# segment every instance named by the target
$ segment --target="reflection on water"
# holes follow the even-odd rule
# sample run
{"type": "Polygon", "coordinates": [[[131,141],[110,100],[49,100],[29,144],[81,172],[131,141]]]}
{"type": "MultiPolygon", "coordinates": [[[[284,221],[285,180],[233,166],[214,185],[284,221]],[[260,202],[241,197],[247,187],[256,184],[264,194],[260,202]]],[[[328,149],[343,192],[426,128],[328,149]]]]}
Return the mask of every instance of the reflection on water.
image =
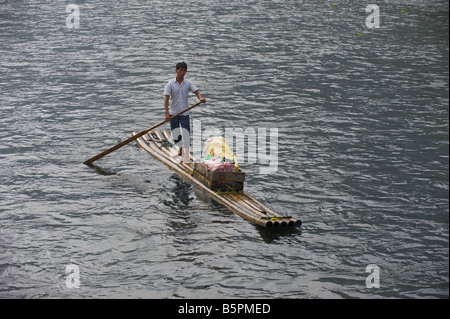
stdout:
{"type": "Polygon", "coordinates": [[[256,225],[255,226],[255,227],[263,240],[264,240],[265,243],[276,243],[276,242],[284,237],[289,241],[289,237],[296,238],[299,236],[301,236],[302,232],[300,227],[295,227],[283,228],[277,229],[277,231],[270,230],[266,228],[256,225]]]}
{"type": "Polygon", "coordinates": [[[90,164],[86,164],[88,167],[92,169],[97,173],[101,175],[108,176],[112,175],[116,175],[118,173],[110,171],[110,169],[108,168],[102,168],[101,166],[91,163],[90,164]]]}
{"type": "Polygon", "coordinates": [[[163,202],[167,205],[173,208],[177,208],[181,210],[188,208],[193,199],[190,195],[193,187],[191,184],[185,181],[180,177],[176,175],[171,175],[169,178],[170,181],[174,183],[174,187],[171,190],[171,200],[168,199],[163,202]]]}
{"type": "Polygon", "coordinates": [[[193,186],[190,184],[184,181],[179,177],[173,174],[169,177],[169,181],[175,185],[168,190],[167,198],[162,201],[170,210],[170,212],[167,217],[167,225],[172,229],[176,231],[184,231],[182,232],[190,231],[196,228],[198,221],[194,220],[194,217],[189,213],[190,209],[189,207],[193,200],[191,195],[193,186]]]}

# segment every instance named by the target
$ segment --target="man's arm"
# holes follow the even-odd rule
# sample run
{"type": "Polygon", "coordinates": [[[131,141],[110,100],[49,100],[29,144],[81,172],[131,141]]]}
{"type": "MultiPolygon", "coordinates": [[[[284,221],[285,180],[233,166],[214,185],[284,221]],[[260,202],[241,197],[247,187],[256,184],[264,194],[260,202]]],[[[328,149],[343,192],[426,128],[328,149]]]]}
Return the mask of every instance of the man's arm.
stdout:
{"type": "Polygon", "coordinates": [[[168,121],[170,120],[169,107],[169,101],[170,97],[169,95],[165,95],[164,105],[165,109],[165,120],[168,121]]]}
{"type": "Polygon", "coordinates": [[[206,103],[207,99],[206,101],[206,98],[202,98],[202,96],[200,92],[198,91],[200,90],[196,90],[194,93],[197,97],[202,103],[206,103]]]}

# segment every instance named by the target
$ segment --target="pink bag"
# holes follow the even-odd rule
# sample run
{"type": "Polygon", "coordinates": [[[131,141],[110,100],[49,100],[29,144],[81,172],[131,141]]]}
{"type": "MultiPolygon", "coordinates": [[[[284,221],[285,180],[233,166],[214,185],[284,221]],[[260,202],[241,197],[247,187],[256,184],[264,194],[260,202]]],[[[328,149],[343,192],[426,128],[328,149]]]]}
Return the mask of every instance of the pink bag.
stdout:
{"type": "Polygon", "coordinates": [[[213,157],[209,159],[204,161],[205,165],[208,169],[212,171],[225,172],[235,172],[236,168],[234,164],[229,162],[222,162],[222,159],[217,157],[213,157]]]}

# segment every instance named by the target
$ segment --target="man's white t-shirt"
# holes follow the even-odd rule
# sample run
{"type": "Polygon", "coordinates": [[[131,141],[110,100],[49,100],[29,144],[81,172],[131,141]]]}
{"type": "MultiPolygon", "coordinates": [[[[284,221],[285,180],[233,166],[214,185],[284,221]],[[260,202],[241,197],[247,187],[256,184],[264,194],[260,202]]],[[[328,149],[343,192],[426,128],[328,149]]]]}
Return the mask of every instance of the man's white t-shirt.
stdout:
{"type": "MultiPolygon", "coordinates": [[[[176,77],[168,82],[166,86],[164,91],[164,95],[167,95],[171,97],[171,102],[169,110],[169,115],[174,115],[188,108],[188,96],[189,92],[194,92],[198,90],[196,86],[189,80],[185,78],[181,84],[181,85],[177,82],[176,77]]],[[[189,110],[182,115],[189,115],[189,110]]]]}

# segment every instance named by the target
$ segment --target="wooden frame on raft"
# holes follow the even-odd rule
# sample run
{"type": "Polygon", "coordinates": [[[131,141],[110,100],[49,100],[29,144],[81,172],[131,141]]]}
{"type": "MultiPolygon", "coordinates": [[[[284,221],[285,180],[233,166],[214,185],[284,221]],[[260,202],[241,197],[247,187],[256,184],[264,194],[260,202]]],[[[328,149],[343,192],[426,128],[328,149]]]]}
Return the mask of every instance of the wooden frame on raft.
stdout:
{"type": "MultiPolygon", "coordinates": [[[[170,130],[162,130],[160,131],[151,131],[136,139],[139,146],[155,158],[163,163],[209,195],[218,202],[226,206],[245,219],[257,225],[267,228],[285,228],[297,226],[301,226],[302,222],[289,216],[283,216],[273,211],[243,191],[243,184],[246,173],[240,172],[236,172],[231,182],[238,183],[236,188],[229,191],[220,189],[220,181],[211,178],[211,172],[207,172],[201,167],[202,165],[191,156],[191,163],[179,163],[173,160],[170,155],[171,139],[170,130]]],[[[215,176],[222,176],[220,173],[215,176]]],[[[133,136],[138,133],[133,132],[133,136]]],[[[230,181],[226,185],[230,185],[230,181]]]]}

